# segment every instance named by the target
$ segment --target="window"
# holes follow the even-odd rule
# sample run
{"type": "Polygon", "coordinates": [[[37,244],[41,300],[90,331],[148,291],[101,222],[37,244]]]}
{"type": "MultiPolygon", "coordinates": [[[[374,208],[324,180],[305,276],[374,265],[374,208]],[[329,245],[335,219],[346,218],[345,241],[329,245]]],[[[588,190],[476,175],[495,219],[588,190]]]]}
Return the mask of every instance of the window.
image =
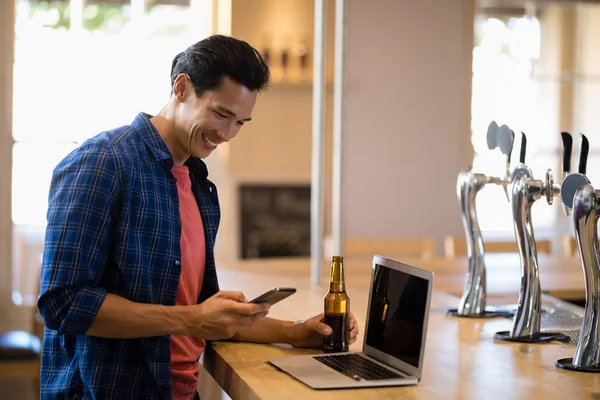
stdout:
{"type": "Polygon", "coordinates": [[[101,132],[131,122],[139,111],[155,113],[165,105],[170,88],[169,76],[172,58],[186,47],[212,32],[212,0],[196,0],[190,6],[190,0],[19,0],[17,8],[14,75],[13,134],[12,212],[14,253],[12,278],[13,300],[16,304],[33,304],[36,297],[44,229],[46,221],[47,201],[52,170],[63,157],[88,138],[101,132]]]}
{"type": "Polygon", "coordinates": [[[578,106],[575,112],[575,126],[579,132],[584,132],[590,141],[590,151],[588,162],[587,174],[596,189],[600,188],[600,140],[600,113],[598,113],[598,99],[600,99],[600,52],[597,42],[600,29],[598,22],[600,18],[600,5],[596,4],[578,5],[580,11],[578,21],[579,41],[577,63],[577,73],[574,77],[575,100],[578,106]]]}
{"type": "MultiPolygon", "coordinates": [[[[499,150],[489,152],[486,140],[487,127],[493,119],[500,125],[507,124],[515,133],[515,143],[511,161],[513,169],[518,161],[521,130],[527,137],[526,164],[531,167],[536,178],[543,179],[547,168],[553,169],[557,183],[560,175],[556,168],[558,160],[556,150],[558,146],[559,132],[555,122],[549,115],[556,115],[557,83],[538,80],[537,71],[540,55],[540,24],[536,17],[507,17],[503,19],[479,16],[476,22],[476,44],[473,53],[472,132],[472,141],[475,152],[473,171],[501,177],[505,175],[505,159],[499,150]]],[[[478,194],[478,216],[483,235],[502,236],[514,236],[511,208],[502,188],[498,186],[489,186],[478,194]]],[[[556,220],[556,206],[550,206],[540,199],[533,207],[534,229],[542,231],[551,228],[556,220]]]]}

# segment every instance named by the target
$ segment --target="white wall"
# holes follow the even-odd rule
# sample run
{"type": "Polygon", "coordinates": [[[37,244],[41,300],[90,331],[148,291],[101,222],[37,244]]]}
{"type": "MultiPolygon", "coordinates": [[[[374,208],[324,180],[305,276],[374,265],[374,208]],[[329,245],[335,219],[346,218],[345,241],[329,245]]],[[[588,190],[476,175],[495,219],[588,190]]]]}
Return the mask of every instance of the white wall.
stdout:
{"type": "Polygon", "coordinates": [[[460,234],[462,229],[455,187],[458,171],[471,163],[470,126],[474,5],[472,0],[380,0],[376,1],[348,0],[346,51],[347,81],[345,92],[345,113],[343,139],[343,228],[343,235],[347,237],[371,236],[383,237],[433,236],[439,239],[448,234],[460,234]]]}
{"type": "MultiPolygon", "coordinates": [[[[312,129],[312,68],[314,60],[313,42],[314,30],[314,2],[310,0],[233,0],[229,30],[233,36],[247,41],[261,51],[266,46],[272,50],[271,70],[273,78],[269,89],[261,94],[253,113],[253,120],[244,126],[237,137],[226,145],[221,145],[217,153],[207,159],[211,178],[218,185],[222,212],[222,217],[215,249],[218,264],[222,266],[238,262],[240,223],[238,189],[241,183],[285,183],[310,184],[311,176],[312,129]],[[277,56],[282,48],[302,41],[308,45],[310,73],[305,81],[297,81],[297,57],[291,56],[291,79],[287,81],[282,80],[277,56]]],[[[327,162],[326,175],[329,188],[331,180],[331,154],[332,94],[330,84],[327,93],[326,137],[327,162]]],[[[329,2],[327,38],[328,80],[332,81],[333,62],[334,0],[329,2]]],[[[330,232],[330,212],[327,211],[325,229],[330,232]]],[[[330,207],[331,202],[330,189],[325,196],[326,207],[330,207]]]]}

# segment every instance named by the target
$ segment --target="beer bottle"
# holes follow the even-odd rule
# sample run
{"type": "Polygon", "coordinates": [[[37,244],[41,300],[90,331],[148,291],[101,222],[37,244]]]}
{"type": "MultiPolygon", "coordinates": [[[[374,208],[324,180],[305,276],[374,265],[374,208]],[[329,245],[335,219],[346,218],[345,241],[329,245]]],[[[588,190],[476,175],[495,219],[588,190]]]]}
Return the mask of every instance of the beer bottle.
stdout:
{"type": "Polygon", "coordinates": [[[332,261],[329,292],[324,296],[324,323],[332,328],[332,334],[324,337],[323,348],[324,352],[328,353],[335,352],[347,352],[349,349],[349,323],[350,301],[348,294],[346,293],[343,263],[343,257],[339,256],[333,256],[332,261]]]}

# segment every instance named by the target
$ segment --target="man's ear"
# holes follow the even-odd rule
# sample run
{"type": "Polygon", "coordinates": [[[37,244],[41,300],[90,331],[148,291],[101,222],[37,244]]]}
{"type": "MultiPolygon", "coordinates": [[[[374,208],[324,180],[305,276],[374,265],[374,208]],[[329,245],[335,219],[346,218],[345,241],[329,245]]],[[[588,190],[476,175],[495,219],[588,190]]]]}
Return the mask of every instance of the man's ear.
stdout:
{"type": "Polygon", "coordinates": [[[177,100],[177,101],[182,102],[184,101],[188,90],[189,90],[188,85],[189,77],[188,79],[187,75],[182,73],[177,76],[173,85],[173,94],[177,100]]]}

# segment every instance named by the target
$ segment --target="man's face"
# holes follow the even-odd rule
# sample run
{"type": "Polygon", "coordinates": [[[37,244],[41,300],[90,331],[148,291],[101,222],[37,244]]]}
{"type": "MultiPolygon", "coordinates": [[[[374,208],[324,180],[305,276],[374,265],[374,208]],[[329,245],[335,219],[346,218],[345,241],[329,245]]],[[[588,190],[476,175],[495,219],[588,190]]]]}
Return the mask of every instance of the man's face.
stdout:
{"type": "Polygon", "coordinates": [[[257,93],[233,81],[229,77],[224,77],[219,89],[215,91],[206,91],[202,96],[197,97],[194,91],[192,83],[185,75],[180,75],[175,84],[184,84],[184,92],[177,91],[178,100],[181,104],[177,112],[178,143],[185,152],[199,158],[207,158],[220,143],[227,142],[236,136],[243,124],[250,121],[252,113],[257,97],[257,93]]]}

